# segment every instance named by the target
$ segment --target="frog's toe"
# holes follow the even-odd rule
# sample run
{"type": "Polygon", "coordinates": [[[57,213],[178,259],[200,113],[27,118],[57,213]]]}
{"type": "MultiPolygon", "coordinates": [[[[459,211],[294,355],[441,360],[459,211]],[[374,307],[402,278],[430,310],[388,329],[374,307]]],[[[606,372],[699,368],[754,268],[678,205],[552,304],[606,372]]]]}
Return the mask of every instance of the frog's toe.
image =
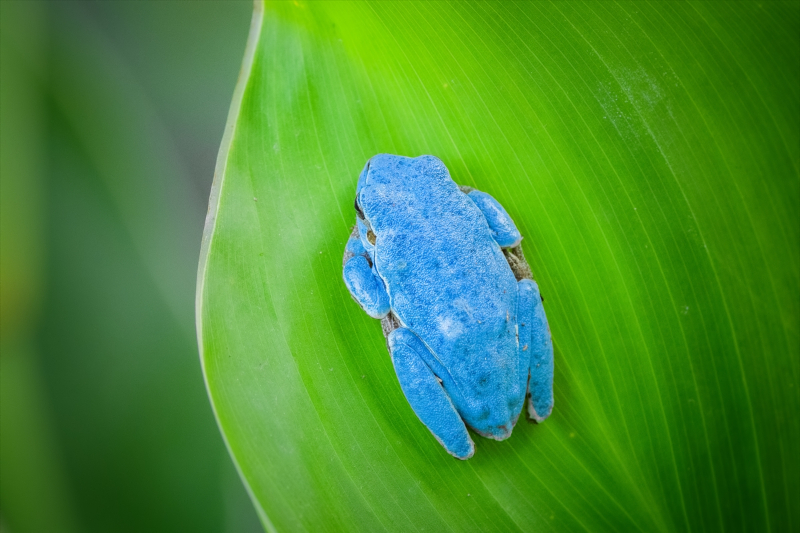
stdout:
{"type": "Polygon", "coordinates": [[[472,427],[474,431],[483,437],[499,441],[505,440],[510,437],[513,429],[513,422],[509,422],[505,424],[488,427],[481,430],[472,427]]]}
{"type": "Polygon", "coordinates": [[[383,282],[372,270],[366,257],[362,255],[358,255],[349,259],[346,263],[343,270],[343,278],[350,293],[370,317],[380,319],[386,316],[390,309],[390,301],[383,282]]]}
{"type": "Polygon", "coordinates": [[[535,421],[537,423],[541,423],[551,415],[553,407],[552,397],[549,402],[536,402],[530,401],[528,407],[528,414],[531,420],[535,421]]]}
{"type": "Polygon", "coordinates": [[[462,440],[457,443],[446,443],[437,435],[434,432],[433,435],[439,444],[443,446],[448,453],[457,459],[464,460],[470,459],[475,454],[475,446],[471,439],[467,440],[462,440]]]}
{"type": "Polygon", "coordinates": [[[517,246],[521,242],[522,237],[515,225],[513,221],[500,203],[488,194],[477,190],[472,190],[467,195],[477,206],[483,214],[488,224],[494,238],[498,245],[504,248],[509,248],[517,246]]]}
{"type": "Polygon", "coordinates": [[[495,440],[504,440],[508,438],[512,434],[513,427],[510,421],[506,424],[495,427],[495,440]]]}

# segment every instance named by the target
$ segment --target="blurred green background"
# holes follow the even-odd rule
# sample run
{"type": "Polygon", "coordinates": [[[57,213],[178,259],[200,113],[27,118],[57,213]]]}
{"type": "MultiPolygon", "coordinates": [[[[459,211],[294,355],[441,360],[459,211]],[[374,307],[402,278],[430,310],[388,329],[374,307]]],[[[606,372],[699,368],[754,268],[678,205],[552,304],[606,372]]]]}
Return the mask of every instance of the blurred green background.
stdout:
{"type": "Polygon", "coordinates": [[[198,358],[194,322],[194,289],[201,234],[216,155],[248,33],[252,7],[251,2],[24,2],[0,1],[2,51],[0,226],[1,257],[0,460],[0,514],[3,532],[113,531],[261,531],[258,520],[224,446],[207,399],[198,358]]]}

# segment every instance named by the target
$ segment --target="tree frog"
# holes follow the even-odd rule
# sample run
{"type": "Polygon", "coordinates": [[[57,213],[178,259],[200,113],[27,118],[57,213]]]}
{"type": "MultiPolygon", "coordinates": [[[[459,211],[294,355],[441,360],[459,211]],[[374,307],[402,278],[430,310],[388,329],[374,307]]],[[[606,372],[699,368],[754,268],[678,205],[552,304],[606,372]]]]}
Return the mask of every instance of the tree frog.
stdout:
{"type": "Polygon", "coordinates": [[[529,417],[539,423],[550,415],[553,405],[553,347],[542,298],[520,249],[521,235],[503,206],[487,193],[455,184],[441,159],[428,155],[412,158],[381,153],[369,159],[358,179],[355,202],[356,224],[344,250],[343,279],[351,295],[370,317],[381,319],[391,359],[402,390],[413,410],[447,452],[461,460],[470,458],[476,449],[467,428],[482,436],[498,440],[509,438],[526,399],[529,417]]]}

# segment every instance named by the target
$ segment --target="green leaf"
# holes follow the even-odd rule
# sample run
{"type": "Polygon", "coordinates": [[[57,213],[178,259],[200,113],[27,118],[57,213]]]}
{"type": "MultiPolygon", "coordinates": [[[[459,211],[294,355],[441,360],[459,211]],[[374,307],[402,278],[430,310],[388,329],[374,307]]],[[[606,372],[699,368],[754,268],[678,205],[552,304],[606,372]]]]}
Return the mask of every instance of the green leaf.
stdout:
{"type": "Polygon", "coordinates": [[[197,306],[199,340],[208,388],[223,433],[267,528],[282,531],[579,531],[788,531],[800,527],[800,394],[800,223],[800,40],[798,3],[431,2],[319,3],[294,1],[257,4],[244,65],[220,153],[201,256],[197,306]],[[477,454],[465,463],[448,456],[412,412],[398,385],[378,322],[367,317],[350,298],[340,277],[343,247],[354,219],[353,200],[357,176],[368,157],[381,152],[442,157],[456,182],[490,192],[505,206],[525,236],[525,251],[543,293],[556,349],[555,412],[543,425],[520,422],[507,442],[476,438],[477,454]]]}

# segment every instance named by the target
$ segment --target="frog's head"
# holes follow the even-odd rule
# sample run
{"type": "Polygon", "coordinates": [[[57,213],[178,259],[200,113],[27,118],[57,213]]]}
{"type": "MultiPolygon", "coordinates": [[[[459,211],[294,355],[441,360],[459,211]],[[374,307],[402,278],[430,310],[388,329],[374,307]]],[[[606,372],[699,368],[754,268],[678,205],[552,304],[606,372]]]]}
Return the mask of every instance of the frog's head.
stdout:
{"type": "Polygon", "coordinates": [[[434,182],[443,181],[451,181],[447,170],[443,162],[435,156],[425,155],[414,158],[389,154],[378,154],[369,160],[359,176],[355,200],[355,208],[358,218],[364,221],[369,228],[376,222],[375,218],[403,203],[403,200],[425,195],[434,182]]]}

